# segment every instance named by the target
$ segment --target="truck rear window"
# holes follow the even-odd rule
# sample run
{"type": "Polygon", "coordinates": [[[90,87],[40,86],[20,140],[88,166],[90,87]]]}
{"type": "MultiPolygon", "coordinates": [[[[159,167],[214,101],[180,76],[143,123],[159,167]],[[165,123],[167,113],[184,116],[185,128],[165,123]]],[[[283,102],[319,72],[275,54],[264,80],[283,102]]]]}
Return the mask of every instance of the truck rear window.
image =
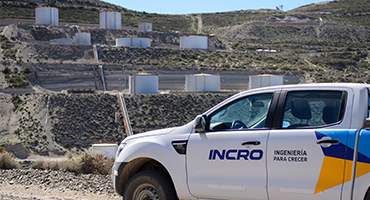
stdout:
{"type": "Polygon", "coordinates": [[[345,104],[346,96],[346,92],[338,91],[299,91],[295,92],[289,92],[287,97],[284,110],[284,114],[282,127],[285,128],[310,127],[324,126],[330,124],[338,122],[342,120],[345,104]]]}

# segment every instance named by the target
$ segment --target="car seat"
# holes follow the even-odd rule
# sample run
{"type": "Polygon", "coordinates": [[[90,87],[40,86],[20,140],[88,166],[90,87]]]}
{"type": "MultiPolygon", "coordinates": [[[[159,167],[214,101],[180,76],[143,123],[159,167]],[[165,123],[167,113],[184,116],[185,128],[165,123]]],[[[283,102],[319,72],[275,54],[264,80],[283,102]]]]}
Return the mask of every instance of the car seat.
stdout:
{"type": "Polygon", "coordinates": [[[301,127],[305,126],[309,126],[308,123],[308,121],[312,118],[311,111],[309,104],[307,100],[302,98],[298,98],[300,99],[293,99],[292,101],[291,112],[293,116],[301,120],[301,123],[297,124],[293,124],[288,127],[289,128],[301,127]],[[303,120],[307,120],[306,123],[303,123],[303,120]]]}

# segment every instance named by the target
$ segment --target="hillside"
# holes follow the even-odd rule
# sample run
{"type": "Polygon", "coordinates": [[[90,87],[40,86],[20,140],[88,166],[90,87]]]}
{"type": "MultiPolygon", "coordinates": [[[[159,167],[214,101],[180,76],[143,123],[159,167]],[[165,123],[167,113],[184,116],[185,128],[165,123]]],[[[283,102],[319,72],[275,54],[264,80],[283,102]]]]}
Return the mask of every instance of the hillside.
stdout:
{"type": "MultiPolygon", "coordinates": [[[[368,81],[368,77],[363,72],[368,70],[369,58],[368,45],[370,41],[369,29],[365,27],[355,27],[344,25],[307,25],[306,17],[300,21],[306,20],[305,25],[274,23],[272,19],[270,25],[262,25],[257,22],[225,28],[214,29],[221,40],[209,44],[210,50],[179,49],[179,33],[165,32],[140,32],[136,30],[107,30],[82,26],[80,30],[92,33],[92,43],[97,45],[99,64],[122,66],[129,70],[176,70],[213,71],[217,73],[221,71],[245,71],[257,73],[288,73],[304,77],[303,82],[325,82],[329,81],[364,82],[368,81]],[[130,35],[142,34],[150,37],[152,41],[152,48],[115,47],[115,38],[130,35]],[[260,48],[271,48],[279,51],[274,54],[267,54],[254,51],[260,48]],[[247,46],[245,45],[245,36],[247,36],[247,46]],[[247,54],[243,51],[247,47],[247,54]]],[[[50,45],[49,41],[57,38],[73,36],[74,30],[72,26],[22,25],[10,25],[2,29],[3,39],[2,49],[3,71],[6,66],[9,72],[5,74],[8,84],[2,87],[23,85],[14,80],[12,84],[11,77],[16,78],[20,75],[14,71],[21,71],[27,68],[33,72],[50,71],[64,73],[69,70],[91,73],[91,64],[95,64],[92,47],[83,45],[50,45]]],[[[290,19],[300,23],[299,18],[291,16],[290,19]]],[[[64,83],[69,85],[68,79],[64,83]]],[[[287,21],[284,17],[281,21],[287,21]]],[[[91,84],[88,88],[94,88],[91,84]]],[[[17,79],[22,80],[22,76],[17,79]]]]}
{"type": "Polygon", "coordinates": [[[199,14],[177,15],[166,15],[134,11],[97,0],[21,0],[17,1],[1,1],[0,7],[0,122],[5,125],[0,127],[0,146],[19,143],[36,153],[54,155],[63,154],[67,149],[87,147],[90,143],[102,140],[121,141],[124,131],[116,97],[102,94],[88,95],[66,95],[58,94],[61,90],[72,89],[101,89],[96,80],[98,64],[104,66],[109,90],[128,90],[127,83],[121,83],[129,74],[141,71],[160,72],[160,90],[170,94],[138,95],[125,95],[134,133],[184,124],[217,103],[234,93],[248,88],[248,76],[252,74],[269,73],[284,75],[285,83],[292,84],[310,82],[370,82],[369,74],[370,58],[370,21],[368,20],[370,7],[368,1],[358,0],[346,0],[307,5],[287,12],[268,9],[199,14]],[[205,94],[183,93],[185,75],[202,72],[222,75],[221,84],[225,93],[205,94]],[[34,24],[34,9],[39,3],[59,7],[61,25],[55,26],[34,24]],[[217,39],[211,40],[206,50],[179,48],[180,36],[191,33],[214,34],[217,39]],[[122,12],[122,29],[117,30],[98,29],[98,16],[100,8],[122,12]],[[53,45],[49,42],[55,39],[68,38],[75,42],[75,24],[83,31],[90,32],[92,44],[96,45],[99,61],[95,61],[93,45],[53,45]],[[151,48],[115,47],[115,38],[138,35],[151,38],[151,48]],[[137,23],[141,21],[152,21],[154,31],[150,32],[137,31],[137,23]],[[321,26],[319,16],[325,21],[321,26]],[[268,50],[276,50],[271,54],[268,50]]]}
{"type": "Polygon", "coordinates": [[[309,16],[316,16],[316,17],[320,16],[326,21],[333,21],[338,23],[342,23],[349,24],[357,26],[370,26],[370,2],[362,0],[338,0],[316,4],[306,5],[291,11],[294,12],[302,13],[309,16]]]}
{"type": "MultiPolygon", "coordinates": [[[[92,142],[106,141],[119,142],[126,136],[125,131],[116,96],[108,95],[86,95],[40,94],[26,95],[2,95],[0,99],[0,120],[2,124],[0,128],[0,146],[9,145],[20,143],[33,152],[43,155],[54,155],[62,154],[67,150],[73,148],[84,148],[89,147],[92,142]]],[[[167,94],[157,95],[153,94],[141,95],[125,95],[125,99],[134,133],[138,133],[156,129],[178,126],[182,125],[194,119],[196,115],[200,114],[233,94],[231,93],[221,93],[219,94],[167,94]]]]}
{"type": "Polygon", "coordinates": [[[122,13],[122,25],[127,26],[137,26],[138,22],[143,21],[153,21],[153,30],[162,31],[176,31],[192,33],[199,31],[197,25],[200,17],[204,26],[202,32],[206,32],[208,28],[221,27],[225,27],[239,25],[274,16],[288,15],[301,15],[317,19],[321,17],[326,21],[338,23],[344,23],[357,26],[361,25],[366,26],[370,26],[370,2],[361,0],[348,0],[325,2],[316,4],[312,4],[304,6],[285,12],[274,10],[245,10],[229,12],[223,12],[199,14],[177,15],[169,15],[153,13],[139,12],[131,10],[118,6],[97,0],[23,0],[17,1],[10,0],[6,1],[2,1],[1,6],[0,18],[9,18],[34,19],[34,8],[39,4],[58,7],[60,11],[60,22],[74,22],[94,24],[99,23],[98,10],[103,9],[118,11],[122,13]]]}

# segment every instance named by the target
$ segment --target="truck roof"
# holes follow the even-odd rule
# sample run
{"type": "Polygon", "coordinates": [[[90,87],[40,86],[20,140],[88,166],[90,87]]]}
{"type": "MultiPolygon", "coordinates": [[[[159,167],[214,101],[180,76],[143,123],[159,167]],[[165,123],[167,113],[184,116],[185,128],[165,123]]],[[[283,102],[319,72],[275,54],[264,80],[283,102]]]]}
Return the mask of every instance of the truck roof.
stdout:
{"type": "Polygon", "coordinates": [[[283,85],[274,86],[259,88],[254,89],[245,91],[241,93],[247,92],[256,91],[263,89],[275,89],[273,88],[280,89],[278,88],[285,89],[296,89],[303,88],[301,89],[315,88],[319,87],[323,89],[334,88],[348,88],[359,89],[370,88],[370,84],[360,83],[307,83],[303,84],[299,84],[283,85]]]}

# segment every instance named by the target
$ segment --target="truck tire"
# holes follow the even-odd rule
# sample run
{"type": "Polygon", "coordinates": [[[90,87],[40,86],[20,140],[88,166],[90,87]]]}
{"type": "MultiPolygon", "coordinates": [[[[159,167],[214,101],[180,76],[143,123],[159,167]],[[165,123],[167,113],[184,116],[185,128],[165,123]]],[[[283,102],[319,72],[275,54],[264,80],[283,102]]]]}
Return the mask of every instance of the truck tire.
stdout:
{"type": "Polygon", "coordinates": [[[370,187],[369,187],[365,195],[364,200],[370,200],[370,187]]]}
{"type": "Polygon", "coordinates": [[[178,199],[173,185],[170,177],[166,174],[164,172],[151,170],[146,170],[148,171],[143,171],[136,174],[130,179],[126,186],[123,196],[123,200],[174,200],[178,199]]]}

